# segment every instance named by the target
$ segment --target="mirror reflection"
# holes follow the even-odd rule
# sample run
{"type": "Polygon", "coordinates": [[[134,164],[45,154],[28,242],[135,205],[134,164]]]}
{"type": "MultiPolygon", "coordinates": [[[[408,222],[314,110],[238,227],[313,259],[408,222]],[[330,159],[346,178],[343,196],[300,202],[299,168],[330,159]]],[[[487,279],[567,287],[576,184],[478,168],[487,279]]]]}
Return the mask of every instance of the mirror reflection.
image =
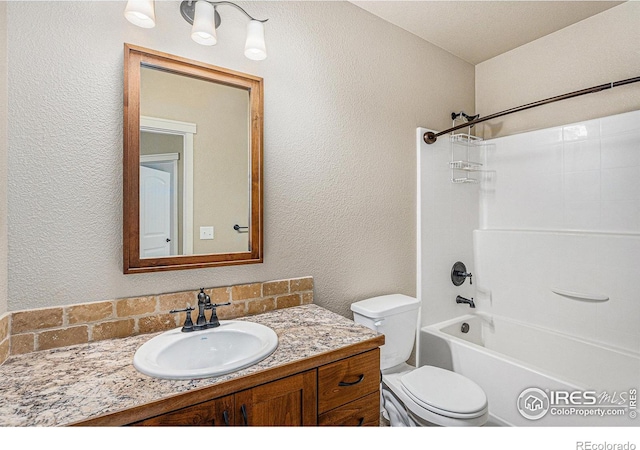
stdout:
{"type": "Polygon", "coordinates": [[[250,93],[247,89],[182,75],[151,67],[142,66],[140,70],[140,176],[139,181],[140,259],[187,255],[246,252],[251,250],[249,241],[251,180],[250,159],[250,93]]]}
{"type": "Polygon", "coordinates": [[[123,270],[125,274],[258,263],[263,263],[263,78],[125,43],[124,75],[123,216],[123,270]]]}

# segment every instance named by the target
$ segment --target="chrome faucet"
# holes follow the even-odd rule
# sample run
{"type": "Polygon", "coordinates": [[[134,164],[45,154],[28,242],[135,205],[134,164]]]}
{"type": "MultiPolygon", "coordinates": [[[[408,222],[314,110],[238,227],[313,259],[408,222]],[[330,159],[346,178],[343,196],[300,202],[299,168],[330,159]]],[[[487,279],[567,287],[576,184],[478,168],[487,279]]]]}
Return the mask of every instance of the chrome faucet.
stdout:
{"type": "Polygon", "coordinates": [[[475,304],[473,298],[469,299],[466,298],[459,295],[456,298],[456,303],[461,304],[467,304],[471,307],[469,308],[475,308],[475,304]]]}
{"type": "Polygon", "coordinates": [[[230,305],[230,302],[219,304],[215,304],[211,303],[210,296],[204,292],[204,288],[200,288],[200,291],[197,296],[198,300],[198,316],[195,325],[192,323],[191,312],[195,309],[188,304],[186,308],[182,309],[171,310],[170,313],[186,312],[186,316],[184,324],[181,330],[183,332],[188,332],[218,327],[220,324],[216,311],[216,307],[230,305]],[[213,310],[208,321],[205,315],[205,310],[213,310]]]}

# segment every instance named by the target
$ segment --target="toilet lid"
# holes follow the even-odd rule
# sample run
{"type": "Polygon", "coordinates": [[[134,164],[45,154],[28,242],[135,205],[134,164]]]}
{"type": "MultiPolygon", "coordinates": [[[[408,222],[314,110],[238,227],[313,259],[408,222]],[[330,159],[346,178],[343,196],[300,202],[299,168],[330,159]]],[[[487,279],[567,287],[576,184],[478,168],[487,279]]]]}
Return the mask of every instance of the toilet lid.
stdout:
{"type": "Polygon", "coordinates": [[[400,379],[403,388],[410,397],[420,405],[442,415],[449,415],[455,417],[475,417],[484,413],[487,407],[487,399],[485,393],[476,383],[461,375],[451,371],[431,366],[422,366],[404,375],[400,379]]]}

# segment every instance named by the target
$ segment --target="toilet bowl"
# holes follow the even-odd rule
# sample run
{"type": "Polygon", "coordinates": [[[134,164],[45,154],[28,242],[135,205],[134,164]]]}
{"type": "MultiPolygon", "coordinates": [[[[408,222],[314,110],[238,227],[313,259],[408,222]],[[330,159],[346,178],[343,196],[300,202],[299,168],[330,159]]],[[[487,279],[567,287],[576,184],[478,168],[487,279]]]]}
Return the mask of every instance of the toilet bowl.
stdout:
{"type": "Polygon", "coordinates": [[[354,321],[377,331],[385,335],[385,343],[381,348],[381,370],[382,374],[381,395],[381,407],[385,416],[389,419],[391,426],[483,426],[488,418],[488,403],[484,391],[473,381],[455,372],[432,366],[422,366],[417,368],[407,364],[415,339],[419,306],[418,299],[399,294],[392,294],[372,298],[353,303],[350,307],[354,314],[354,321]]]}

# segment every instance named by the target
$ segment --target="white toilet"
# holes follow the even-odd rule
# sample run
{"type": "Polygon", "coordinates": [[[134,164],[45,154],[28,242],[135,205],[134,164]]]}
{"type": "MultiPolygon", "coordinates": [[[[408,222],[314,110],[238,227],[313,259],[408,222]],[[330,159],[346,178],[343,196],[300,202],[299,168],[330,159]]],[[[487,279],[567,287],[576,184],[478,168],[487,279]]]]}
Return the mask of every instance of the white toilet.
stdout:
{"type": "Polygon", "coordinates": [[[391,426],[483,426],[488,418],[488,405],[485,393],[476,383],[461,375],[451,371],[431,366],[413,367],[406,363],[411,353],[415,339],[419,306],[418,299],[399,294],[391,294],[363,300],[352,304],[351,309],[354,314],[354,321],[385,335],[385,345],[381,346],[382,396],[381,403],[385,416],[389,419],[391,426]]]}

